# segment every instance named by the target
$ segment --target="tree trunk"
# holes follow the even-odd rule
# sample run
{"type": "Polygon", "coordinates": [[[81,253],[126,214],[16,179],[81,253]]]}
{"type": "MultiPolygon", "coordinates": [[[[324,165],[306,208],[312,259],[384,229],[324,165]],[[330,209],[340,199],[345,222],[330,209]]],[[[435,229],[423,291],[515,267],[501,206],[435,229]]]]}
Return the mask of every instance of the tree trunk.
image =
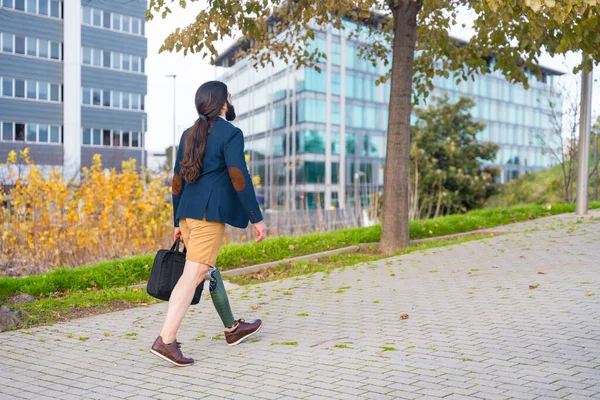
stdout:
{"type": "Polygon", "coordinates": [[[394,36],[390,98],[384,185],[386,193],[383,205],[385,218],[382,223],[381,243],[379,248],[382,253],[387,254],[409,247],[409,177],[410,147],[410,120],[414,54],[416,43],[417,14],[421,8],[423,1],[405,0],[397,0],[390,3],[394,20],[394,36]]]}

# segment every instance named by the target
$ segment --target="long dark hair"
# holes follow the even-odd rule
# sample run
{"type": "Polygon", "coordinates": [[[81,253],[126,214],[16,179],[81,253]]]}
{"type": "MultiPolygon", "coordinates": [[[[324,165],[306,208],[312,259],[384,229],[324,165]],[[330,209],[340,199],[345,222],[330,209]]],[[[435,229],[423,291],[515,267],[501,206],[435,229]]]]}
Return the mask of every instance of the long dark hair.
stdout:
{"type": "Polygon", "coordinates": [[[223,107],[227,101],[228,93],[228,88],[223,82],[217,81],[210,81],[201,85],[198,89],[195,96],[195,103],[196,109],[200,117],[196,121],[194,125],[189,129],[186,138],[183,158],[181,164],[181,176],[186,182],[191,183],[195,182],[201,174],[203,163],[203,159],[210,131],[218,118],[223,107]]]}

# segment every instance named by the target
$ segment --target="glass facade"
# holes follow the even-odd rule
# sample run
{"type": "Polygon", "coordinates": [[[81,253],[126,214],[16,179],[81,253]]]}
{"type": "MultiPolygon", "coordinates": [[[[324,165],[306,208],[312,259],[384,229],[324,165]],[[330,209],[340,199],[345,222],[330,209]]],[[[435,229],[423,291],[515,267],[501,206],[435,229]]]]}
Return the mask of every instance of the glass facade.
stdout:
{"type": "MultiPolygon", "coordinates": [[[[318,64],[318,69],[289,67],[281,60],[256,71],[247,60],[234,61],[225,54],[216,64],[226,67],[221,79],[228,84],[238,116],[236,124],[244,132],[251,175],[259,175],[266,207],[341,207],[354,204],[354,193],[362,196],[382,189],[386,147],[386,135],[389,110],[390,82],[380,85],[374,83],[384,72],[383,63],[374,65],[358,57],[359,42],[340,36],[338,32],[317,32],[311,47],[327,54],[331,60],[318,64]]],[[[541,81],[530,75],[530,90],[510,83],[498,73],[476,76],[474,80],[457,84],[453,78],[436,78],[434,96],[446,95],[454,101],[463,96],[472,98],[477,105],[471,110],[474,118],[487,126],[479,135],[478,140],[496,143],[500,146],[497,159],[489,165],[503,170],[499,182],[505,182],[525,173],[550,167],[550,161],[537,138],[550,135],[552,125],[547,116],[552,101],[562,110],[560,95],[552,89],[552,71],[545,70],[541,81]]]]}

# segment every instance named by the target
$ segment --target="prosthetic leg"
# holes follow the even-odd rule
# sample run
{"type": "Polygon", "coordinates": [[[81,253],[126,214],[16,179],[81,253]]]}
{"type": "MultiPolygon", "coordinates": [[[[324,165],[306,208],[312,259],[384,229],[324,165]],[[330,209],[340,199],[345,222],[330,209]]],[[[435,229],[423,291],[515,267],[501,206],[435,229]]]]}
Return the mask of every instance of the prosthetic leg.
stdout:
{"type": "Polygon", "coordinates": [[[215,268],[211,268],[208,273],[208,276],[210,280],[210,293],[213,304],[223,323],[226,329],[234,326],[235,322],[225,288],[219,270],[215,268]]]}

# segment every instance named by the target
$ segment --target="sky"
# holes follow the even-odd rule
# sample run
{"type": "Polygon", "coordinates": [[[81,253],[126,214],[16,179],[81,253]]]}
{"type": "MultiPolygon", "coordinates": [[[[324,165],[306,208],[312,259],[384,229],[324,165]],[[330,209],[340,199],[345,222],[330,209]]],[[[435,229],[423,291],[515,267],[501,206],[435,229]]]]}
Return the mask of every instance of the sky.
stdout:
{"type": "MultiPolygon", "coordinates": [[[[173,105],[176,105],[175,121],[177,141],[184,129],[192,125],[197,116],[194,104],[194,96],[197,89],[204,82],[215,79],[222,73],[222,69],[212,66],[199,55],[178,53],[158,52],[165,38],[178,27],[184,27],[194,21],[196,15],[207,5],[205,1],[189,2],[186,9],[181,9],[175,2],[170,6],[173,12],[165,20],[158,16],[146,24],[146,34],[148,41],[148,55],[146,63],[146,73],[148,77],[148,93],[146,99],[146,110],[148,114],[148,130],[146,138],[146,149],[151,153],[160,153],[173,143],[173,105]],[[176,96],[174,102],[173,89],[173,79],[164,76],[177,74],[176,83],[176,96]]],[[[570,91],[575,91],[579,97],[580,89],[577,78],[571,74],[572,68],[580,62],[581,56],[577,54],[569,54],[564,57],[542,56],[541,64],[561,69],[569,73],[560,79],[565,82],[570,91]]],[[[595,66],[592,104],[594,116],[600,115],[600,66],[595,66]]],[[[467,28],[458,26],[451,30],[451,34],[468,39],[471,33],[468,22],[471,16],[465,12],[458,24],[467,21],[467,28]]],[[[216,48],[220,51],[226,49],[233,41],[229,39],[216,48]]]]}

